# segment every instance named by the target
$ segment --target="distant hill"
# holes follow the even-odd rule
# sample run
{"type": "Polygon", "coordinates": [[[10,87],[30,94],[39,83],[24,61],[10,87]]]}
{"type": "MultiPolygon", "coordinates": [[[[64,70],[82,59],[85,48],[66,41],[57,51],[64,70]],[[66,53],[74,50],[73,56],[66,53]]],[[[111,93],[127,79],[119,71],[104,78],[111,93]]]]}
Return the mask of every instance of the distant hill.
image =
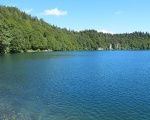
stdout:
{"type": "Polygon", "coordinates": [[[16,7],[0,6],[0,53],[8,53],[25,52],[29,50],[46,50],[61,51],[82,50],[118,50],[116,49],[125,50],[150,49],[150,34],[148,33],[139,32],[120,34],[108,34],[100,33],[95,30],[86,30],[78,32],[72,30],[72,31],[68,30],[65,28],[60,28],[53,25],[51,25],[47,23],[42,19],[38,19],[37,17],[33,17],[21,11],[17,8],[16,7]]]}

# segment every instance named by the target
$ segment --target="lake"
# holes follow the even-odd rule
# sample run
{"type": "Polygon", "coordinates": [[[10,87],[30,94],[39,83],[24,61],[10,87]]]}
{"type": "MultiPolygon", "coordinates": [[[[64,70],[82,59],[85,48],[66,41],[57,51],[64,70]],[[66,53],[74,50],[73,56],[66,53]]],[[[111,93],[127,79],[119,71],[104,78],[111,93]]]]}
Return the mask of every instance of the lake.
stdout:
{"type": "Polygon", "coordinates": [[[77,120],[146,120],[150,119],[150,51],[83,51],[79,52],[51,52],[29,53],[12,54],[0,55],[0,120],[6,119],[13,120],[77,120]]]}

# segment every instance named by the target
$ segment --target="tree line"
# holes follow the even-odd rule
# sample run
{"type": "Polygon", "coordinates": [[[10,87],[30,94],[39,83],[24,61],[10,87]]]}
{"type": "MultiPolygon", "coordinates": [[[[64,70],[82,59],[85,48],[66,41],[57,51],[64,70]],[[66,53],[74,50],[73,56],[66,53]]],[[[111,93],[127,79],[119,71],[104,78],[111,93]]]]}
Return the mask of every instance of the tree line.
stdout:
{"type": "Polygon", "coordinates": [[[25,52],[29,50],[42,50],[63,51],[85,50],[139,50],[150,49],[150,34],[146,32],[146,33],[142,32],[138,32],[119,34],[109,34],[98,32],[95,30],[86,30],[78,32],[77,32],[73,30],[67,30],[66,28],[62,28],[46,23],[43,19],[39,19],[30,15],[29,15],[15,7],[1,6],[0,7],[0,53],[8,53],[25,52]]]}

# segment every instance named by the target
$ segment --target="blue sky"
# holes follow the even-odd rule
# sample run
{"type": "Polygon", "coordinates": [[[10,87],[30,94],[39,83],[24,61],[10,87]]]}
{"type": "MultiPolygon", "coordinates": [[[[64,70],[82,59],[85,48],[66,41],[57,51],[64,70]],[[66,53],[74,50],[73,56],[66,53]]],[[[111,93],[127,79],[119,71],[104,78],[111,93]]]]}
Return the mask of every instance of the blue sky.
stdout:
{"type": "Polygon", "coordinates": [[[117,33],[128,33],[136,31],[149,32],[150,32],[150,0],[0,0],[0,4],[2,5],[11,6],[15,6],[21,10],[26,12],[27,13],[32,15],[33,16],[37,16],[38,18],[42,18],[47,22],[53,25],[63,28],[71,29],[77,31],[88,29],[94,29],[98,31],[110,32],[117,33]]]}

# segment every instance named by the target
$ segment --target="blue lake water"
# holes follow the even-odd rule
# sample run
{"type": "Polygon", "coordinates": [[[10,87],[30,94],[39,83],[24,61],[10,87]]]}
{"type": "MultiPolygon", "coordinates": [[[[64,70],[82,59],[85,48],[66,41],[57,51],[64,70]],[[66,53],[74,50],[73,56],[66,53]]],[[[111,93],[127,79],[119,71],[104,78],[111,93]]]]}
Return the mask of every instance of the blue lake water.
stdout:
{"type": "Polygon", "coordinates": [[[84,52],[49,52],[13,54],[0,55],[0,120],[6,119],[11,120],[146,120],[150,119],[150,51],[88,51],[84,52]]]}

